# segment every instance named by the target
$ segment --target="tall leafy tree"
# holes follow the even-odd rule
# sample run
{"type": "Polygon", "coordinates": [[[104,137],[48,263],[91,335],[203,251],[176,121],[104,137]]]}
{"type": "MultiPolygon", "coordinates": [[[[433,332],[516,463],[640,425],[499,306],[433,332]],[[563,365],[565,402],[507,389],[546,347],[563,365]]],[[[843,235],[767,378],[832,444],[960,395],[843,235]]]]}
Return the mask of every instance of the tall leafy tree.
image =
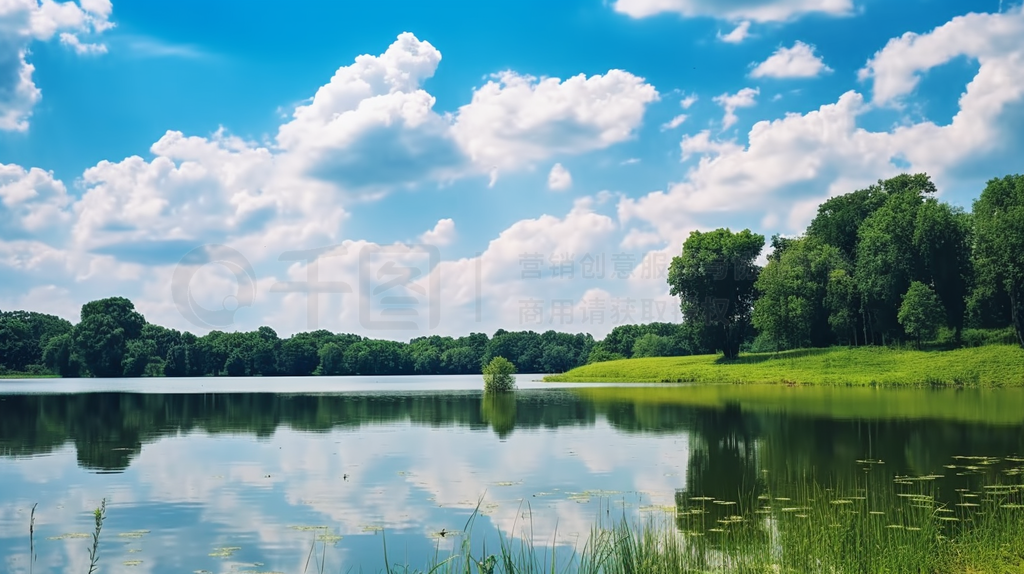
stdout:
{"type": "Polygon", "coordinates": [[[946,312],[945,323],[954,329],[956,341],[960,341],[966,314],[967,301],[972,273],[970,216],[962,210],[940,202],[933,198],[927,198],[918,210],[914,236],[915,247],[926,269],[926,276],[930,281],[946,312]]]}
{"type": "MultiPolygon", "coordinates": [[[[903,333],[896,316],[901,299],[911,282],[923,275],[923,265],[915,247],[914,234],[917,215],[926,194],[935,193],[935,187],[926,174],[904,174],[879,183],[886,195],[884,204],[864,220],[859,230],[856,251],[856,266],[854,277],[862,297],[862,312],[864,317],[865,331],[869,329],[880,336],[884,345],[887,338],[900,338],[903,333]]],[[[870,340],[866,332],[865,339],[870,340]]]]}
{"type": "Polygon", "coordinates": [[[990,267],[995,281],[1008,296],[1011,318],[1021,345],[1024,346],[1024,175],[1011,175],[1003,178],[990,180],[973,206],[973,218],[977,244],[978,257],[986,267],[990,267]]]}
{"type": "Polygon", "coordinates": [[[726,228],[705,233],[693,231],[683,244],[682,253],[672,259],[668,275],[669,293],[680,298],[680,307],[686,321],[699,324],[711,337],[717,350],[721,350],[727,359],[738,357],[740,345],[750,327],[750,320],[755,291],[754,284],[760,268],[754,263],[764,246],[764,237],[747,230],[735,233],[726,228]]]}
{"type": "Polygon", "coordinates": [[[81,311],[81,321],[75,326],[72,340],[74,353],[89,372],[98,377],[119,377],[123,375],[123,360],[128,351],[127,346],[130,341],[140,338],[146,322],[142,315],[136,311],[133,303],[125,297],[111,297],[84,304],[81,311]]]}
{"type": "Polygon", "coordinates": [[[903,298],[898,313],[898,320],[908,334],[916,341],[919,349],[923,340],[933,338],[944,319],[944,311],[937,295],[929,286],[917,281],[913,281],[903,298]]]}

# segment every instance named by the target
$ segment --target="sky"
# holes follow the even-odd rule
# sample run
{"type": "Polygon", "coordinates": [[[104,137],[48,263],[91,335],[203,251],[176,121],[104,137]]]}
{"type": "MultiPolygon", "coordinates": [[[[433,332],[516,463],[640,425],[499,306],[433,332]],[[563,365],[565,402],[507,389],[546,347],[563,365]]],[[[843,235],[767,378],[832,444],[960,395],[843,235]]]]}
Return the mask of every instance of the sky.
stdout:
{"type": "Polygon", "coordinates": [[[679,320],[678,301],[667,293],[666,268],[691,232],[723,228],[799,236],[824,200],[904,172],[928,172],[943,200],[969,209],[988,179],[1021,172],[1024,139],[1024,8],[1009,0],[606,0],[353,3],[310,1],[300,7],[235,1],[0,0],[0,308],[52,313],[77,322],[82,303],[104,297],[128,296],[149,321],[199,334],[271,326],[282,336],[319,328],[390,339],[512,330],[587,332],[599,338],[620,323],[679,320]]]}

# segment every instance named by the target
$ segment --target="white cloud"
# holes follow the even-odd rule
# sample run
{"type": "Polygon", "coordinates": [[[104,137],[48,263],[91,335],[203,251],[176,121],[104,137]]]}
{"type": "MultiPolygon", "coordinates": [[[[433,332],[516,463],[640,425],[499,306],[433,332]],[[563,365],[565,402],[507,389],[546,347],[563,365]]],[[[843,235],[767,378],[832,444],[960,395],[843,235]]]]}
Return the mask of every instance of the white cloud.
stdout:
{"type": "Polygon", "coordinates": [[[729,43],[738,44],[750,36],[749,29],[752,22],[744,20],[730,32],[724,35],[719,32],[718,35],[718,39],[724,42],[729,43]]]}
{"type": "Polygon", "coordinates": [[[603,148],[631,138],[641,123],[647,104],[658,100],[658,92],[641,78],[621,70],[611,70],[604,75],[586,76],[581,74],[562,81],[557,78],[539,79],[510,72],[498,74],[475,92],[471,102],[459,109],[454,127],[455,138],[474,163],[488,170],[502,170],[537,162],[556,154],[575,154],[603,148]]]}
{"type": "Polygon", "coordinates": [[[680,105],[684,110],[689,109],[692,105],[698,101],[698,96],[695,94],[691,94],[686,96],[680,101],[680,105]]]}
{"type": "Polygon", "coordinates": [[[759,22],[769,22],[786,21],[809,13],[820,13],[832,15],[847,15],[853,10],[853,0],[751,0],[740,2],[724,2],[713,0],[615,0],[614,9],[635,18],[642,18],[664,13],[675,13],[685,17],[695,17],[706,16],[733,21],[748,20],[759,22]]]}
{"type": "Polygon", "coordinates": [[[555,191],[563,191],[569,189],[572,185],[572,177],[570,172],[560,163],[556,163],[549,172],[548,181],[548,188],[555,191]]]}
{"type": "Polygon", "coordinates": [[[93,54],[103,54],[107,52],[107,48],[105,44],[89,43],[84,43],[75,35],[67,32],[59,34],[61,43],[73,49],[78,55],[93,54]]]}
{"type": "Polygon", "coordinates": [[[787,233],[801,233],[822,201],[905,171],[930,173],[940,190],[966,189],[975,195],[987,179],[1017,169],[1024,130],[1024,85],[1014,79],[1024,77],[1024,46],[1015,40],[1024,27],[1024,10],[1006,13],[958,17],[926,34],[905,36],[892,41],[872,58],[861,75],[874,81],[874,100],[884,104],[898,101],[913,91],[919,74],[964,54],[979,59],[979,70],[959,99],[959,110],[946,126],[923,120],[876,132],[857,127],[858,118],[870,109],[863,96],[850,90],[835,102],[805,114],[788,114],[782,119],[757,122],[748,133],[747,144],[712,140],[708,131],[683,139],[683,156],[701,154],[700,162],[679,182],[672,185],[667,192],[656,192],[639,199],[623,199],[620,203],[620,221],[643,220],[665,236],[689,218],[715,212],[748,213],[765,222],[784,225],[787,233]]]}
{"type": "Polygon", "coordinates": [[[689,116],[686,114],[679,114],[661,126],[662,131],[674,129],[678,127],[684,123],[689,116]]]}
{"type": "Polygon", "coordinates": [[[960,56],[966,56],[979,62],[982,68],[974,80],[994,81],[990,74],[1011,72],[1019,68],[1023,50],[1021,39],[1024,35],[1024,6],[1001,14],[982,14],[972,13],[958,17],[926,34],[906,33],[900,37],[891,39],[884,48],[876,53],[858,73],[860,80],[872,79],[872,102],[879,104],[889,104],[911,93],[916,87],[922,73],[960,56]]]}
{"type": "Polygon", "coordinates": [[[26,131],[32,111],[41,98],[41,92],[32,79],[35,68],[26,58],[32,41],[47,41],[59,34],[62,42],[80,54],[104,52],[106,48],[101,44],[84,43],[78,38],[79,34],[98,34],[114,26],[109,20],[112,8],[109,0],[83,0],[80,5],[73,2],[57,2],[50,0],[2,0],[0,4],[0,130],[11,131],[26,131]]]}
{"type": "Polygon", "coordinates": [[[52,239],[61,237],[63,230],[71,220],[71,214],[68,209],[71,202],[63,183],[53,178],[53,174],[37,168],[26,170],[20,166],[0,164],[0,231],[0,240],[8,240],[47,237],[52,239]]]}
{"type": "Polygon", "coordinates": [[[734,94],[730,94],[726,93],[714,98],[714,101],[724,108],[724,114],[722,122],[722,130],[727,129],[735,124],[738,120],[735,111],[740,108],[753,107],[756,103],[756,97],[760,92],[759,88],[748,88],[742,89],[734,94]]]}
{"type": "Polygon", "coordinates": [[[815,47],[797,40],[792,48],[781,47],[763,62],[757,65],[751,73],[751,77],[796,78],[804,78],[813,77],[832,71],[823,61],[821,57],[814,54],[815,47]]]}
{"type": "Polygon", "coordinates": [[[438,246],[447,246],[454,242],[456,235],[456,229],[454,221],[449,218],[438,220],[434,228],[421,235],[419,239],[423,244],[438,246]]]}
{"type": "Polygon", "coordinates": [[[711,141],[711,134],[709,130],[703,130],[695,135],[688,135],[683,137],[680,144],[681,152],[681,159],[684,161],[696,154],[718,155],[743,149],[742,147],[732,142],[711,141]]]}

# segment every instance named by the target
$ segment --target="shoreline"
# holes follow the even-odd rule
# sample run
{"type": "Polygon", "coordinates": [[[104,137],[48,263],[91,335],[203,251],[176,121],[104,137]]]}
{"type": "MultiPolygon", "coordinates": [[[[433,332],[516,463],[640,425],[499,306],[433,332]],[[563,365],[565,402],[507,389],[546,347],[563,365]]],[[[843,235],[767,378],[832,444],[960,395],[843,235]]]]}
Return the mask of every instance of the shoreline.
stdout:
{"type": "Polygon", "coordinates": [[[721,355],[702,355],[627,359],[589,364],[560,374],[543,377],[545,382],[749,384],[902,387],[1024,387],[1024,350],[1018,346],[1001,344],[941,351],[892,349],[887,347],[835,347],[819,349],[803,349],[773,353],[744,354],[734,361],[725,361],[721,355]]]}

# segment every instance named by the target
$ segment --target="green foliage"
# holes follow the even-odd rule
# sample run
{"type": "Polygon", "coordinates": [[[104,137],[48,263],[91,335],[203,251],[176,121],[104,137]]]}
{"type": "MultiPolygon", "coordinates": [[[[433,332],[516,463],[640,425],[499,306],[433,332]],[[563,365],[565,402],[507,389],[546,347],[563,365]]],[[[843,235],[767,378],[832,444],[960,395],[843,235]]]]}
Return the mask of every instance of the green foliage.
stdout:
{"type": "Polygon", "coordinates": [[[960,209],[928,197],[918,210],[914,234],[915,251],[919,253],[926,272],[946,312],[945,323],[954,329],[958,341],[965,321],[970,282],[973,274],[971,246],[971,217],[960,209]]]}
{"type": "Polygon", "coordinates": [[[633,349],[632,357],[636,358],[651,357],[663,357],[676,355],[674,342],[670,337],[659,335],[652,333],[648,333],[636,340],[633,349]]]}
{"type": "Polygon", "coordinates": [[[615,352],[610,351],[601,344],[596,345],[588,356],[587,360],[587,364],[609,361],[619,360],[627,358],[623,355],[615,352]]]}
{"type": "Polygon", "coordinates": [[[498,392],[507,392],[515,390],[515,376],[516,368],[512,363],[503,357],[498,356],[493,358],[483,369],[484,389],[485,393],[498,392]]]}
{"type": "Polygon", "coordinates": [[[932,289],[923,283],[913,281],[904,296],[898,314],[898,320],[908,334],[917,341],[919,346],[924,339],[931,339],[936,335],[941,324],[944,311],[938,297],[932,289]]]}
{"type": "Polygon", "coordinates": [[[70,333],[72,329],[71,323],[56,316],[26,311],[0,312],[0,368],[5,368],[11,371],[24,372],[28,370],[28,366],[44,364],[43,353],[52,338],[70,333]]]}
{"type": "Polygon", "coordinates": [[[750,318],[755,292],[754,283],[760,270],[754,262],[764,247],[764,237],[747,230],[735,233],[726,228],[705,233],[693,231],[684,243],[681,255],[672,259],[667,278],[671,294],[680,298],[680,307],[685,320],[693,325],[699,325],[714,343],[715,348],[722,351],[726,358],[735,358],[750,326],[750,318]]]}
{"type": "Polygon", "coordinates": [[[1010,319],[1017,332],[1019,345],[1024,346],[1024,175],[1013,175],[998,179],[990,180],[973,206],[973,216],[977,246],[977,258],[990,274],[992,282],[1004,292],[1009,299],[1010,319]]]}

